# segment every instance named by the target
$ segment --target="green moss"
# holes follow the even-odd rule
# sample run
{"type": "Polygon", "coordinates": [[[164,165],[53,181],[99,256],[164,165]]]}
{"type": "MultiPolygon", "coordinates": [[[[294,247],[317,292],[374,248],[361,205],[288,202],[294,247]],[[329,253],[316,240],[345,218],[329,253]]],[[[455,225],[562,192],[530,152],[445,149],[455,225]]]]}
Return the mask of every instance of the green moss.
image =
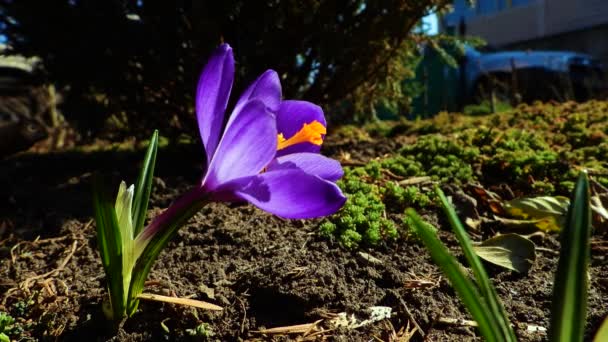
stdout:
{"type": "Polygon", "coordinates": [[[421,136],[414,144],[403,147],[400,151],[398,156],[386,159],[382,163],[383,167],[387,168],[397,175],[405,177],[422,176],[431,176],[434,180],[445,181],[450,181],[458,183],[464,183],[473,179],[474,175],[470,162],[474,160],[479,154],[479,149],[476,147],[467,147],[459,138],[448,138],[437,135],[429,135],[425,136],[421,136]]]}
{"type": "Polygon", "coordinates": [[[532,183],[532,188],[535,193],[540,194],[551,194],[555,192],[555,187],[552,183],[543,181],[537,181],[532,183]]]}
{"type": "Polygon", "coordinates": [[[400,176],[407,177],[421,176],[425,175],[423,165],[414,158],[410,158],[399,155],[397,156],[386,159],[381,162],[382,167],[387,169],[393,173],[400,176]]]}
{"type": "Polygon", "coordinates": [[[411,186],[403,187],[393,181],[389,181],[381,189],[386,207],[393,212],[402,212],[405,208],[410,207],[422,208],[426,207],[432,203],[431,198],[426,194],[420,191],[419,187],[411,186]]]}
{"type": "MultiPolygon", "coordinates": [[[[417,186],[401,186],[398,182],[411,177],[430,176],[434,181],[459,185],[475,181],[487,189],[506,185],[518,196],[538,194],[547,195],[567,195],[571,192],[579,170],[585,168],[597,175],[608,174],[608,105],[608,101],[591,101],[587,103],[542,104],[522,105],[503,113],[476,117],[447,113],[442,113],[431,119],[414,121],[400,128],[400,133],[408,136],[407,141],[412,141],[391,155],[370,162],[362,167],[347,169],[344,178],[338,183],[349,199],[341,211],[321,224],[320,230],[323,235],[333,237],[347,247],[352,248],[363,245],[372,245],[397,238],[398,234],[394,220],[399,218],[406,207],[427,208],[433,203],[433,198],[417,186]]],[[[603,185],[608,186],[608,177],[595,175],[594,179],[603,185]]],[[[368,127],[376,137],[387,126],[368,127]]]]}
{"type": "MultiPolygon", "coordinates": [[[[397,230],[393,222],[385,217],[386,208],[381,198],[378,186],[365,182],[362,176],[369,176],[363,167],[353,169],[346,169],[345,176],[338,183],[348,198],[343,208],[335,215],[320,225],[320,233],[325,236],[335,236],[346,248],[354,248],[360,245],[374,245],[383,240],[391,240],[396,239],[398,235],[397,230]]],[[[373,172],[377,171],[377,166],[370,168],[373,172]]]]}
{"type": "Polygon", "coordinates": [[[9,342],[10,340],[9,336],[11,333],[10,331],[14,322],[14,319],[9,315],[3,312],[0,312],[0,342],[9,342]]]}
{"type": "Polygon", "coordinates": [[[214,336],[215,334],[209,325],[209,324],[205,323],[201,323],[198,325],[193,329],[186,329],[185,332],[190,336],[201,338],[205,340],[214,336]]]}
{"type": "Polygon", "coordinates": [[[482,164],[482,172],[485,182],[503,182],[515,187],[536,193],[551,194],[555,191],[553,181],[562,177],[567,170],[567,166],[563,161],[559,153],[546,142],[543,137],[526,130],[516,129],[509,129],[492,138],[494,142],[481,148],[486,157],[482,164]]]}
{"type": "Polygon", "coordinates": [[[24,331],[22,326],[16,322],[14,318],[7,313],[0,311],[0,342],[10,342],[12,336],[12,341],[24,340],[28,337],[22,336],[24,331]]]}
{"type": "Polygon", "coordinates": [[[380,162],[373,160],[372,159],[364,168],[365,172],[371,177],[376,180],[380,179],[381,175],[381,170],[382,166],[380,162]]]}

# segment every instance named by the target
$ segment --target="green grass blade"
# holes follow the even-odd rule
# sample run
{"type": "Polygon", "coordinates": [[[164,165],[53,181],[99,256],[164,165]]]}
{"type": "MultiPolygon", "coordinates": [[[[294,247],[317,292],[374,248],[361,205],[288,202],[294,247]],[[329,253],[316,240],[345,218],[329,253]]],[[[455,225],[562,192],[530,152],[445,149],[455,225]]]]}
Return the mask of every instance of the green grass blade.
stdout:
{"type": "Polygon", "coordinates": [[[429,251],[432,258],[449,280],[458,295],[469,311],[469,312],[478,324],[479,329],[481,333],[487,341],[504,341],[492,312],[483,300],[478,291],[475,285],[462,270],[461,266],[437,237],[435,232],[424,222],[420,218],[413,209],[407,209],[406,214],[412,224],[412,228],[416,231],[417,235],[423,242],[429,251]]]}
{"type": "Polygon", "coordinates": [[[501,335],[504,341],[516,341],[515,333],[511,327],[508,317],[487,274],[480,259],[476,254],[466,231],[453,208],[440,188],[436,186],[436,192],[440,199],[441,203],[465,256],[472,270],[478,286],[484,299],[492,313],[492,319],[500,330],[501,335]]]}
{"type": "Polygon", "coordinates": [[[122,282],[122,241],[115,210],[114,203],[103,189],[102,180],[96,175],[93,185],[93,204],[97,230],[98,246],[106,276],[106,280],[112,308],[113,319],[118,319],[123,317],[125,313],[126,299],[122,282]]]}
{"type": "Polygon", "coordinates": [[[586,172],[582,172],[579,176],[573,194],[573,198],[567,213],[566,224],[561,235],[561,251],[554,285],[552,307],[552,313],[549,334],[549,341],[555,341],[574,342],[583,340],[586,318],[587,294],[587,272],[589,256],[589,243],[591,227],[591,216],[589,198],[589,184],[586,172]]]}
{"type": "Polygon", "coordinates": [[[133,207],[133,216],[134,238],[142,229],[145,222],[148,203],[152,185],[152,181],[156,160],[158,145],[158,130],[155,130],[151,138],[136,185],[133,207]]]}

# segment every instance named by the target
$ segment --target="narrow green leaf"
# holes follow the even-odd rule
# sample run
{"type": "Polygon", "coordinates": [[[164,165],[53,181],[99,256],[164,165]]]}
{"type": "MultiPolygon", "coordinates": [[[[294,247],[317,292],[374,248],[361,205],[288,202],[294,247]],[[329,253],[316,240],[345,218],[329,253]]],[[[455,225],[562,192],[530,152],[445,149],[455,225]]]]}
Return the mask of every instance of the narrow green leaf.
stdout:
{"type": "Polygon", "coordinates": [[[133,233],[133,237],[137,236],[144,226],[149,198],[151,192],[152,182],[156,160],[158,145],[158,130],[155,130],[151,138],[136,185],[133,207],[133,225],[134,229],[133,233]]]}
{"type": "Polygon", "coordinates": [[[445,213],[446,214],[466,258],[471,268],[482,295],[492,313],[491,318],[496,328],[500,330],[501,341],[517,341],[509,322],[508,317],[484,268],[479,258],[475,253],[473,246],[465,230],[454,209],[447,199],[442,190],[437,185],[435,189],[440,200],[445,213]]]}
{"type": "Polygon", "coordinates": [[[549,333],[549,341],[575,342],[583,340],[586,317],[587,295],[587,273],[589,254],[589,242],[591,227],[591,221],[589,184],[586,172],[581,172],[577,181],[573,194],[573,200],[569,207],[566,220],[566,224],[561,235],[561,251],[554,285],[551,322],[549,333]]]}
{"type": "Polygon", "coordinates": [[[134,190],[133,185],[127,187],[126,183],[123,180],[120,184],[118,192],[115,203],[115,211],[119,226],[124,230],[121,230],[123,239],[127,237],[133,238],[133,234],[132,227],[133,229],[132,210],[133,196],[134,190]]]}
{"type": "Polygon", "coordinates": [[[206,203],[203,199],[193,203],[172,217],[170,222],[166,222],[162,229],[147,243],[143,251],[137,260],[133,272],[128,296],[127,313],[130,316],[136,312],[139,301],[137,298],[143,291],[145,281],[156,259],[162,250],[183,224],[184,224],[202,208],[206,203]]]}
{"type": "Polygon", "coordinates": [[[434,261],[441,269],[452,285],[472,316],[478,324],[479,329],[481,333],[487,341],[505,341],[501,336],[496,321],[492,316],[492,312],[479,293],[475,285],[462,270],[461,266],[437,237],[435,232],[427,223],[423,222],[413,209],[407,209],[406,213],[417,235],[423,242],[429,251],[434,261]]]}
{"type": "Polygon", "coordinates": [[[132,275],[132,271],[136,258],[134,247],[133,221],[132,218],[132,207],[134,191],[133,184],[127,188],[126,184],[123,180],[120,185],[115,204],[115,210],[122,241],[122,281],[125,294],[129,292],[129,286],[132,275]]]}
{"type": "Polygon", "coordinates": [[[120,319],[125,315],[126,299],[122,281],[122,241],[119,227],[113,202],[104,190],[100,176],[96,176],[93,185],[93,204],[97,230],[98,246],[106,275],[106,279],[112,312],[113,319],[120,319]]]}
{"type": "Polygon", "coordinates": [[[504,234],[485,240],[480,244],[473,247],[476,254],[483,259],[494,264],[517,272],[524,273],[528,271],[532,265],[535,259],[535,246],[533,242],[526,238],[517,234],[511,233],[509,234],[504,234]]]}

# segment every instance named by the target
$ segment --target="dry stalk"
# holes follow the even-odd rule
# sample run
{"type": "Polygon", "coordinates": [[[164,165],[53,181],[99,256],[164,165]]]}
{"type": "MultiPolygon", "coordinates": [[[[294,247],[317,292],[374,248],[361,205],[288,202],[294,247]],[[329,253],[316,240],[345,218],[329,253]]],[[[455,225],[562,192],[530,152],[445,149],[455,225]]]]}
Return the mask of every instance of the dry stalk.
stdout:
{"type": "Polygon", "coordinates": [[[189,306],[208,310],[219,311],[223,310],[223,308],[214,304],[209,303],[202,301],[186,298],[172,297],[155,294],[143,293],[138,296],[139,299],[149,300],[168,303],[189,306]]]}

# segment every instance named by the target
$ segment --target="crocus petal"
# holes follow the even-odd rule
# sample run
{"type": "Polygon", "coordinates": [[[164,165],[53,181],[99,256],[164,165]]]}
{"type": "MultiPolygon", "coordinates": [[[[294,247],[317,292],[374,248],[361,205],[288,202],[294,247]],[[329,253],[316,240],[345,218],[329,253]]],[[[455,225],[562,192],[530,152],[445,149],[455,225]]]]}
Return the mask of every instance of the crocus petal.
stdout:
{"type": "Polygon", "coordinates": [[[286,169],[270,172],[266,172],[259,175],[235,180],[229,185],[232,189],[233,194],[263,210],[284,218],[296,219],[315,218],[333,214],[342,207],[346,199],[336,184],[322,179],[298,169],[286,169]]]}
{"type": "Polygon", "coordinates": [[[286,100],[281,103],[277,116],[277,130],[284,135],[285,138],[288,139],[301,129],[305,123],[308,124],[314,121],[317,121],[326,126],[326,122],[322,108],[310,102],[293,100],[286,100]]]}
{"type": "Polygon", "coordinates": [[[281,87],[280,80],[277,73],[273,70],[267,70],[252,83],[242,94],[238,101],[228,122],[228,127],[234,119],[238,115],[242,108],[249,100],[256,99],[261,100],[266,106],[270,112],[276,113],[279,109],[281,101],[281,87]]]}
{"type": "Polygon", "coordinates": [[[234,59],[231,47],[227,44],[223,44],[213,52],[199,79],[196,97],[196,111],[198,124],[201,137],[207,156],[207,164],[208,166],[213,156],[221,136],[225,113],[230,94],[234,76],[234,59]]]}
{"type": "Polygon", "coordinates": [[[267,172],[271,172],[276,170],[293,169],[299,169],[309,174],[317,176],[329,181],[335,182],[343,176],[343,170],[339,162],[316,153],[295,153],[276,158],[272,161],[267,168],[267,172]]]}
{"type": "MultiPolygon", "coordinates": [[[[322,108],[308,101],[285,100],[281,104],[277,116],[277,129],[279,133],[282,133],[284,138],[288,139],[302,129],[304,125],[317,121],[326,127],[326,122],[322,108]]],[[[310,143],[301,143],[296,145],[290,146],[277,152],[277,156],[281,156],[293,153],[304,152],[318,153],[321,146],[310,143]]]]}
{"type": "Polygon", "coordinates": [[[291,154],[302,153],[312,153],[319,154],[321,147],[321,146],[309,143],[301,143],[296,145],[295,145],[279,150],[276,152],[276,156],[279,157],[291,154]]]}
{"type": "Polygon", "coordinates": [[[210,163],[203,185],[206,189],[212,191],[220,185],[234,179],[259,173],[272,159],[276,151],[277,141],[276,124],[274,115],[267,111],[265,104],[259,100],[252,100],[244,105],[240,113],[226,130],[210,163]]]}

